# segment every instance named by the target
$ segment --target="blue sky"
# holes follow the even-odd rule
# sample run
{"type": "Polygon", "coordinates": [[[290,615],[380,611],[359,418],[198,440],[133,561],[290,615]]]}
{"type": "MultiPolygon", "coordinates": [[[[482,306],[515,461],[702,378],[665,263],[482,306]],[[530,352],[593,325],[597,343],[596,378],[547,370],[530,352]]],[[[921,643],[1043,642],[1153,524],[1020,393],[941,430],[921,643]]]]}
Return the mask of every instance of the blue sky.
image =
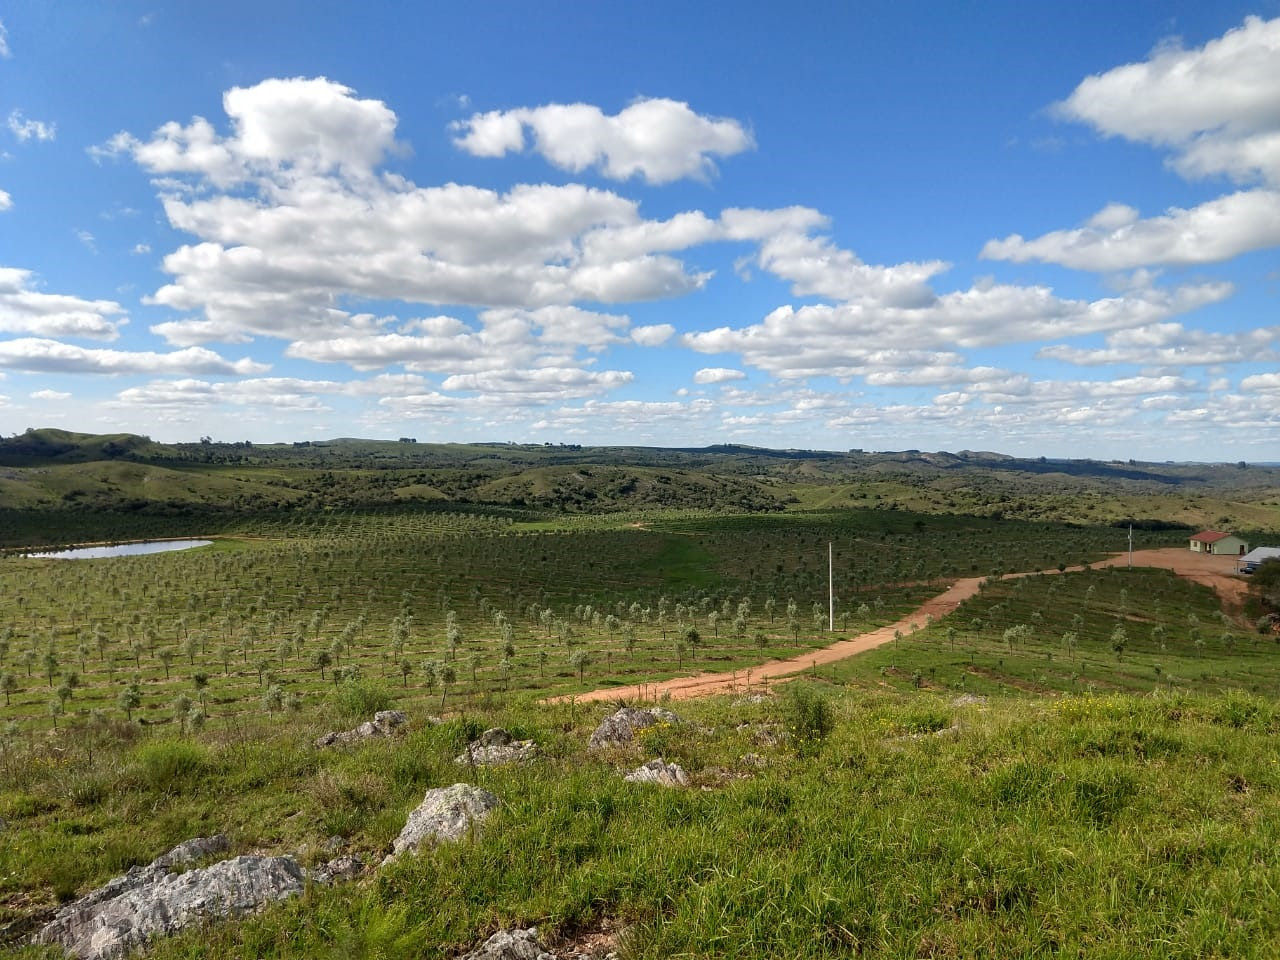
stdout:
{"type": "Polygon", "coordinates": [[[989,449],[1021,455],[1271,461],[1280,447],[1280,3],[770,3],[601,5],[520,2],[444,7],[371,2],[71,3],[17,1],[0,10],[0,432],[50,425],[93,432],[134,431],[159,439],[288,440],[342,436],[657,445],[735,443],[827,449],[989,449]]]}

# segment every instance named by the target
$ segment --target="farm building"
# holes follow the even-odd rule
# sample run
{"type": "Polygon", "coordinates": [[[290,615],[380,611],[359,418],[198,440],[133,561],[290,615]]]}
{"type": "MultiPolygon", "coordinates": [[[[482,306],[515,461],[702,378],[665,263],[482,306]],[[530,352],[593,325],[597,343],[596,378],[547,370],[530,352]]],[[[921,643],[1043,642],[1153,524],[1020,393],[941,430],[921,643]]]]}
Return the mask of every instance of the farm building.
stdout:
{"type": "Polygon", "coordinates": [[[1207,530],[1198,533],[1190,537],[1190,551],[1218,555],[1244,555],[1248,550],[1248,543],[1232,534],[1218,531],[1207,530]]]}
{"type": "Polygon", "coordinates": [[[1280,547],[1258,547],[1239,558],[1237,565],[1238,572],[1253,573],[1262,562],[1272,559],[1280,560],[1280,547]]]}

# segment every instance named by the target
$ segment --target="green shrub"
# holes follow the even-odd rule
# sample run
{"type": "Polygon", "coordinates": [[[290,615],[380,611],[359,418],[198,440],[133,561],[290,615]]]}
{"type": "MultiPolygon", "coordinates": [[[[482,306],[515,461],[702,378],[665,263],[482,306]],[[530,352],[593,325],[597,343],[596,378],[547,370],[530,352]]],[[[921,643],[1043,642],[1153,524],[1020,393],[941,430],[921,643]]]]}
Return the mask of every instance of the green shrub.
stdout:
{"type": "Polygon", "coordinates": [[[437,736],[441,737],[450,753],[456,754],[466,750],[468,744],[478,738],[485,728],[483,724],[475,718],[470,716],[452,718],[436,727],[437,736]]]}
{"type": "Polygon", "coordinates": [[[209,763],[206,751],[195,743],[185,740],[162,740],[146,744],[139,748],[135,755],[142,780],[154,789],[163,790],[175,789],[194,779],[208,767],[209,763]]]}
{"type": "Polygon", "coordinates": [[[1016,760],[991,772],[986,779],[993,800],[997,806],[1004,806],[1047,801],[1054,789],[1055,775],[1042,764],[1023,760],[1016,760]]]}
{"type": "Polygon", "coordinates": [[[436,741],[433,736],[416,733],[408,736],[405,740],[402,748],[394,751],[388,760],[386,769],[395,787],[410,787],[416,791],[433,782],[436,775],[437,758],[436,741]]]}
{"type": "Polygon", "coordinates": [[[663,721],[642,729],[636,733],[636,738],[644,753],[656,756],[668,757],[678,755],[681,744],[688,739],[676,725],[663,721]]]}
{"type": "Polygon", "coordinates": [[[29,793],[19,792],[7,792],[0,796],[0,817],[7,819],[12,819],[32,817],[56,808],[56,804],[52,800],[29,793]]]}
{"type": "Polygon", "coordinates": [[[829,700],[810,686],[805,684],[794,683],[787,686],[784,702],[784,711],[787,728],[798,750],[803,753],[816,751],[831,732],[834,725],[833,713],[829,700]]]}
{"type": "Polygon", "coordinates": [[[332,695],[332,701],[337,712],[342,720],[353,723],[369,720],[378,712],[389,709],[394,702],[391,694],[385,686],[370,680],[360,679],[351,679],[339,684],[332,695]]]}
{"type": "Polygon", "coordinates": [[[64,793],[68,802],[77,807],[92,807],[103,801],[110,794],[111,784],[107,778],[92,771],[74,771],[64,782],[64,793]]]}

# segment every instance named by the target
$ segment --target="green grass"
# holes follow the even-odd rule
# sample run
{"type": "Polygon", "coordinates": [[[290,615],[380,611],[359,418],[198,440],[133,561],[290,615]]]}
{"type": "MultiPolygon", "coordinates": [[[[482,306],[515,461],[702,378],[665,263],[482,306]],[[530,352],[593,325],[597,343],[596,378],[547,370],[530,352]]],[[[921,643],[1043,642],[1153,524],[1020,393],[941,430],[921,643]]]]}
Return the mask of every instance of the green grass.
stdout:
{"type": "Polygon", "coordinates": [[[11,826],[0,852],[0,924],[21,924],[32,904],[51,904],[193,835],[226,830],[236,852],[260,849],[318,859],[321,842],[336,832],[368,861],[377,861],[426,787],[465,779],[451,762],[467,730],[500,722],[539,743],[545,758],[529,768],[476,771],[475,781],[499,794],[503,805],[474,840],[402,860],[371,880],[324,889],[240,923],[221,924],[155,945],[154,957],[449,957],[477,943],[498,926],[536,923],[552,940],[607,923],[629,926],[625,957],[1045,956],[1267,956],[1280,934],[1274,906],[1279,775],[1272,745],[1280,724],[1273,702],[1244,695],[1069,696],[1058,701],[1009,699],[962,707],[930,692],[828,690],[833,729],[813,750],[763,746],[751,737],[757,725],[785,721],[784,704],[738,705],[726,701],[676,706],[694,725],[663,743],[704,790],[667,791],[624,784],[619,773],[647,757],[641,748],[604,759],[585,753],[586,737],[606,708],[509,708],[430,728],[415,714],[406,739],[320,753],[306,747],[321,726],[303,719],[213,735],[200,742],[201,762],[189,779],[161,782],[145,774],[148,744],[99,741],[91,760],[82,747],[56,754],[45,746],[12,745],[0,810],[11,826]],[[87,804],[70,787],[97,777],[97,799],[87,804]],[[747,751],[765,757],[765,767],[743,765],[747,751]]]}

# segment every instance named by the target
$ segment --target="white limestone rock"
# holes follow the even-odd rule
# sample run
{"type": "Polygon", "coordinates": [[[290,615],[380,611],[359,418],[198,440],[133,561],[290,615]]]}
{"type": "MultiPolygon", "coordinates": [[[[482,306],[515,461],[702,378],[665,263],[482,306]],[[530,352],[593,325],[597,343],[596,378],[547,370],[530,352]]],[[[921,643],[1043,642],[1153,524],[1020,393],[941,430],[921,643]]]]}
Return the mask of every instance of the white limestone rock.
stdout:
{"type": "Polygon", "coordinates": [[[670,723],[680,723],[680,718],[674,713],[659,707],[649,708],[622,707],[613,714],[605,718],[591,735],[587,749],[596,750],[628,745],[633,742],[638,731],[661,722],[670,723]]]}
{"type": "Polygon", "coordinates": [[[554,953],[548,952],[539,939],[536,927],[525,929],[502,930],[494,934],[482,945],[464,955],[460,960],[559,960],[554,953]]]}
{"type": "Polygon", "coordinates": [[[373,720],[364,722],[354,729],[327,733],[316,739],[315,746],[320,748],[363,741],[367,739],[390,736],[394,731],[405,723],[407,718],[403,712],[394,710],[376,712],[373,720]]]}
{"type": "Polygon", "coordinates": [[[689,787],[689,781],[686,773],[678,764],[665,762],[662,758],[655,758],[625,776],[624,781],[634,783],[652,783],[667,787],[689,787]]]}
{"type": "Polygon", "coordinates": [[[383,865],[392,862],[405,852],[415,850],[424,843],[455,842],[465,837],[474,824],[481,823],[499,803],[498,798],[488,790],[463,783],[456,783],[451,786],[428,790],[422,803],[410,813],[404,828],[393,843],[393,850],[383,861],[383,865]]]}
{"type": "Polygon", "coordinates": [[[182,873],[171,873],[168,867],[192,861],[212,849],[207,841],[190,841],[144,867],[135,869],[63,908],[33,939],[37,944],[59,944],[78,960],[116,960],[155,937],[169,936],[193,924],[248,915],[265,904],[302,893],[305,875],[296,861],[288,857],[241,856],[182,873]]]}
{"type": "Polygon", "coordinates": [[[507,731],[500,728],[493,728],[486,731],[476,740],[469,744],[467,750],[455,758],[455,763],[462,766],[481,765],[503,765],[528,762],[537,756],[537,748],[533,740],[516,741],[507,731]]]}

